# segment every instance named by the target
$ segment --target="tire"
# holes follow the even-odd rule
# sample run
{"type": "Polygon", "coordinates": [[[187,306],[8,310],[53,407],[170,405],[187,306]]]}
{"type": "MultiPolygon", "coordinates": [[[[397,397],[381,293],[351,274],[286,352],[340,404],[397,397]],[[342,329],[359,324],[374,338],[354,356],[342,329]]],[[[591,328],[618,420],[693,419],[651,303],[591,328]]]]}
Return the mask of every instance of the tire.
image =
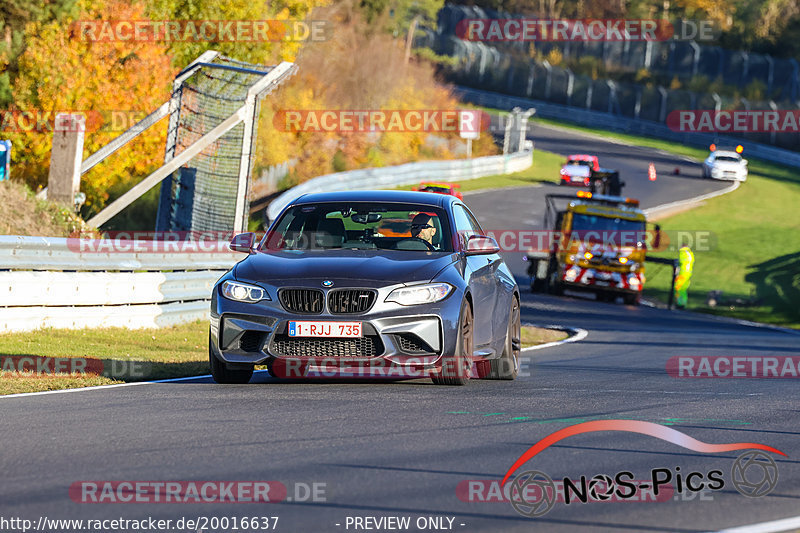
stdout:
{"type": "Polygon", "coordinates": [[[546,289],[546,280],[533,277],[532,276],[530,286],[532,292],[544,292],[546,289]]]}
{"type": "Polygon", "coordinates": [[[210,338],[209,339],[209,364],[212,376],[215,382],[221,384],[245,384],[249,382],[252,377],[254,370],[254,365],[245,365],[245,368],[230,369],[226,363],[218,359],[213,350],[210,338]]]}
{"type": "Polygon", "coordinates": [[[634,294],[625,294],[623,297],[624,303],[627,305],[639,305],[640,301],[640,295],[641,294],[638,293],[634,294]]]}
{"type": "Polygon", "coordinates": [[[520,307],[518,298],[514,295],[512,301],[507,329],[506,338],[503,351],[500,358],[490,361],[491,369],[488,378],[493,379],[512,380],[516,379],[519,369],[519,360],[521,344],[521,330],[520,307]]]}
{"type": "Polygon", "coordinates": [[[442,359],[442,370],[430,376],[435,385],[462,386],[469,382],[472,362],[472,352],[474,347],[473,338],[473,314],[469,303],[465,300],[462,304],[459,319],[458,330],[459,334],[457,339],[454,356],[442,359]]]}
{"type": "Polygon", "coordinates": [[[552,271],[549,276],[547,285],[547,289],[550,294],[558,296],[562,296],[564,291],[563,285],[558,278],[556,271],[552,271]]]}

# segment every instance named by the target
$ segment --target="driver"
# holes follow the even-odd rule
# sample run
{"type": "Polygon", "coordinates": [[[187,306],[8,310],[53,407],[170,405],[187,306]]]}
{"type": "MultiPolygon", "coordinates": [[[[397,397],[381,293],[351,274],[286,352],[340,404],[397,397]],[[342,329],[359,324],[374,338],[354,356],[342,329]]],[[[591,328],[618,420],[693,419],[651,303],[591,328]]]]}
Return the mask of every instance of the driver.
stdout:
{"type": "Polygon", "coordinates": [[[418,238],[427,242],[433,246],[433,238],[436,233],[436,228],[432,223],[432,218],[430,215],[423,213],[419,213],[413,218],[411,226],[411,233],[412,237],[418,238]]]}

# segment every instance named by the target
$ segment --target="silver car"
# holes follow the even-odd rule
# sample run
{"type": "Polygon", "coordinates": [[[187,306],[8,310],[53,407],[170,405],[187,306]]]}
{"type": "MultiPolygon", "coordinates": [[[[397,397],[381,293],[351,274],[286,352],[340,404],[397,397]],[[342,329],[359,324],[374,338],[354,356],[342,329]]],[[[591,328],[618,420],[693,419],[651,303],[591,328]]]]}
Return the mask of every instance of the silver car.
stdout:
{"type": "Polygon", "coordinates": [[[486,236],[467,206],[454,196],[418,192],[364,191],[304,195],[286,207],[257,246],[252,232],[238,235],[230,246],[249,255],[218,280],[212,292],[209,355],[212,375],[218,383],[247,383],[255,365],[265,364],[273,376],[283,378],[340,377],[431,378],[435,384],[465,385],[471,377],[514,380],[519,370],[520,336],[520,291],[494,240],[486,236]]]}

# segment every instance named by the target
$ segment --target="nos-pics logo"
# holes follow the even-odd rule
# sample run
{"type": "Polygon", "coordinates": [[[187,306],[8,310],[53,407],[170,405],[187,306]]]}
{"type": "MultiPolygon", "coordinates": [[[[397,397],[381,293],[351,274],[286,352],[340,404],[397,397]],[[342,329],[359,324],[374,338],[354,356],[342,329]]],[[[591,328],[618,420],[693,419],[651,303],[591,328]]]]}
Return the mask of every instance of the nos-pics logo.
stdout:
{"type": "MultiPolygon", "coordinates": [[[[642,491],[648,491],[657,497],[660,491],[668,490],[680,494],[722,490],[726,485],[723,471],[718,469],[706,471],[683,471],[678,466],[671,468],[656,468],[651,470],[649,479],[635,481],[633,472],[623,470],[612,475],[601,473],[589,478],[582,476],[578,479],[563,478],[557,482],[540,470],[526,470],[514,477],[508,492],[511,505],[521,515],[532,518],[547,514],[559,500],[566,504],[610,501],[623,501],[640,497],[642,491]]],[[[765,496],[774,490],[778,481],[778,467],[773,458],[765,452],[787,455],[768,445],[756,443],[709,444],[695,439],[677,430],[651,422],[628,420],[601,420],[573,425],[551,434],[530,447],[508,470],[500,485],[507,483],[513,473],[533,457],[553,444],[573,435],[602,431],[621,431],[649,435],[694,451],[704,453],[723,453],[738,450],[748,450],[736,459],[730,471],[730,482],[736,490],[746,497],[757,498],[765,496]]]]}

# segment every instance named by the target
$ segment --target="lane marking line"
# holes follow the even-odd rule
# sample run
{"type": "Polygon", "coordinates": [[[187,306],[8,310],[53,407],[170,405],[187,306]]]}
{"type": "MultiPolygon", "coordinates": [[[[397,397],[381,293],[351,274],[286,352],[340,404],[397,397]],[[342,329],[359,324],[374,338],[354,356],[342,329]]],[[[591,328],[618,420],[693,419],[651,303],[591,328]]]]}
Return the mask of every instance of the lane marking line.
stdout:
{"type": "MultiPolygon", "coordinates": [[[[180,382],[211,378],[210,374],[204,375],[176,378],[172,378],[160,380],[146,381],[128,383],[101,385],[88,387],[64,389],[26,393],[21,393],[5,395],[0,395],[0,400],[23,397],[39,396],[96,390],[128,387],[151,384],[180,382]]],[[[254,374],[267,372],[267,370],[255,370],[254,374]]]]}

